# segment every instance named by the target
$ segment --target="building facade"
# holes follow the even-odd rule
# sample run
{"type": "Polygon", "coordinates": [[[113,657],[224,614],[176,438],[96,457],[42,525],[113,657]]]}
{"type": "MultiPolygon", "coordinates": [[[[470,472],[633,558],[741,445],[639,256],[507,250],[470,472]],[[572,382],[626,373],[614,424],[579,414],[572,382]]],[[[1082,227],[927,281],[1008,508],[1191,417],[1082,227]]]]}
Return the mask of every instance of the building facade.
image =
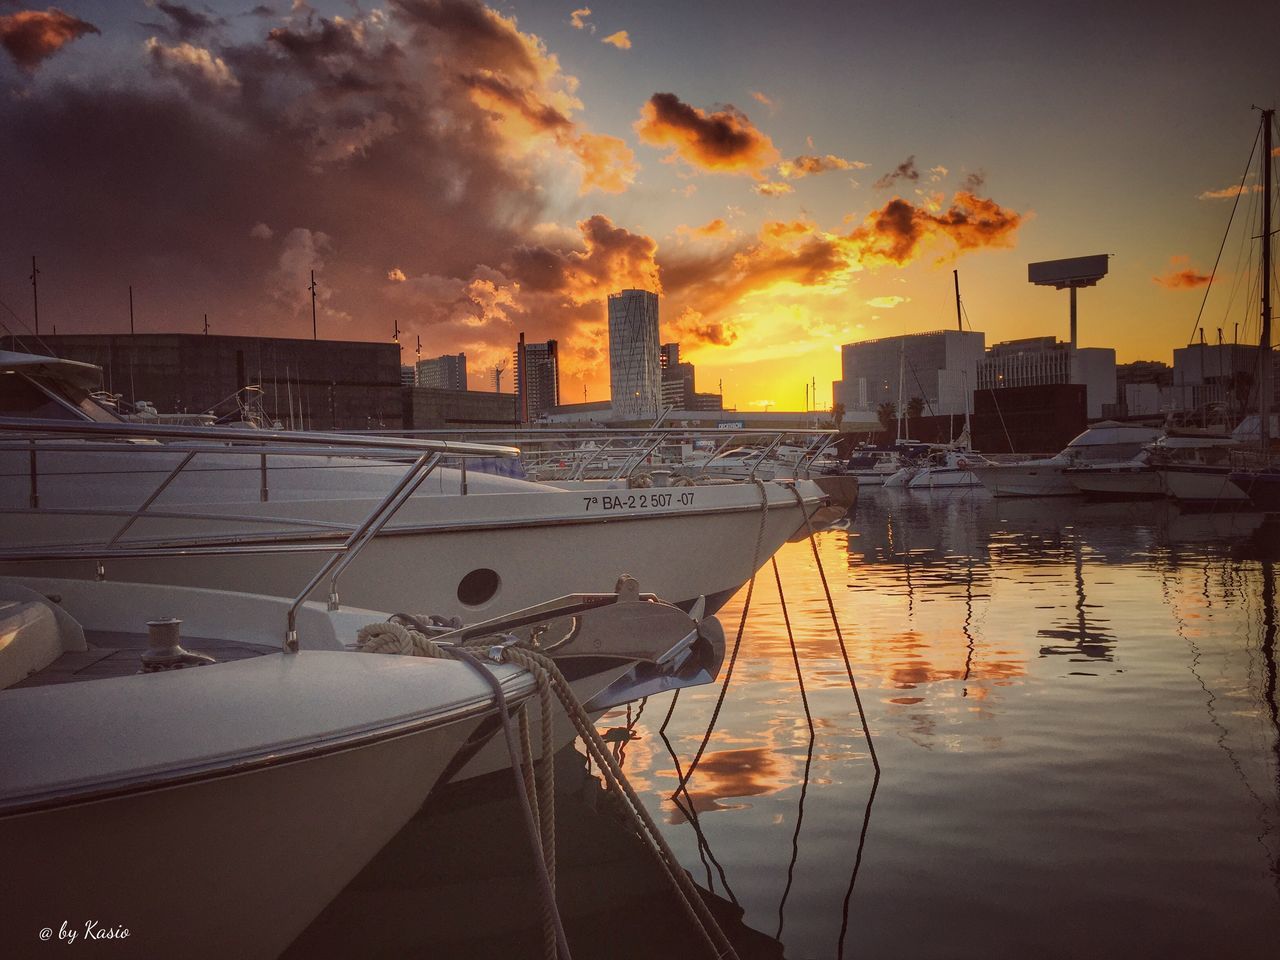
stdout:
{"type": "Polygon", "coordinates": [[[985,349],[985,334],[971,331],[941,330],[858,342],[842,345],[842,380],[833,382],[833,397],[849,411],[874,412],[882,402],[897,404],[900,394],[904,405],[913,397],[924,399],[926,414],[964,414],[977,380],[977,370],[985,349]]]}
{"type": "Polygon", "coordinates": [[[661,400],[661,370],[659,340],[659,306],[657,293],[637,289],[626,289],[608,296],[608,315],[611,403],[614,415],[618,420],[641,420],[656,418],[661,400]]]}
{"type": "Polygon", "coordinates": [[[443,355],[437,358],[419,361],[417,365],[417,386],[439,389],[468,390],[467,367],[465,352],[454,355],[443,355]]]}
{"type": "Polygon", "coordinates": [[[977,388],[983,390],[1079,383],[1086,387],[1087,415],[1091,420],[1104,416],[1104,408],[1113,409],[1117,398],[1116,355],[1112,348],[1075,348],[1073,360],[1071,343],[1051,337],[1036,337],[1003,342],[991,346],[978,369],[977,388]]]}
{"type": "Polygon", "coordinates": [[[542,418],[554,407],[559,405],[560,400],[557,341],[553,339],[543,342],[527,343],[523,331],[519,336],[515,357],[515,365],[517,408],[520,422],[529,422],[542,418]]]}
{"type": "Polygon", "coordinates": [[[95,364],[103,368],[103,388],[130,403],[149,401],[162,413],[211,413],[229,420],[238,418],[237,393],[247,386],[260,386],[263,412],[287,429],[400,429],[402,414],[400,346],[392,343],[184,334],[71,334],[43,336],[42,343],[58,357],[95,364]]]}

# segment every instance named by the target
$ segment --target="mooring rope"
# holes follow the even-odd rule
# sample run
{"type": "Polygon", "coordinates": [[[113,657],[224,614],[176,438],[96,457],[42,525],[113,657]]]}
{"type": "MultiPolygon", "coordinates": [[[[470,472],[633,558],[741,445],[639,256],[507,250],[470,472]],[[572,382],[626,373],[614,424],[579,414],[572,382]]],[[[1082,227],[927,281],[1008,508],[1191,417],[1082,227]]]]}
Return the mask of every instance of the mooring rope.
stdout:
{"type": "Polygon", "coordinates": [[[683,908],[716,958],[737,958],[736,952],[702,899],[696,888],[628,780],[552,659],[536,651],[516,646],[501,648],[505,658],[536,673],[539,668],[544,671],[588,752],[592,756],[610,788],[627,802],[632,818],[641,829],[641,835],[647,838],[649,847],[679,896],[683,908]]]}
{"type": "Polygon", "coordinates": [[[808,514],[804,509],[803,500],[796,486],[792,485],[790,489],[804,517],[810,543],[839,647],[857,707],[862,728],[877,776],[881,769],[859,690],[851,665],[850,659],[840,626],[832,595],[825,573],[817,545],[815,532],[808,514]]]}
{"type": "MultiPolygon", "coordinates": [[[[756,574],[760,564],[760,553],[769,510],[768,490],[763,482],[753,476],[751,480],[761,495],[761,515],[752,560],[751,573],[737,630],[729,661],[711,717],[700,744],[686,771],[681,776],[672,797],[684,790],[687,796],[687,785],[703,755],[716,726],[736,665],[756,581],[756,574]]],[[[800,510],[804,513],[803,503],[800,510]]]]}
{"type": "MultiPolygon", "coordinates": [[[[531,745],[528,745],[527,723],[522,723],[526,750],[521,750],[501,683],[471,651],[458,646],[438,644],[428,637],[429,628],[414,616],[398,613],[395,618],[413,625],[390,621],[364,625],[357,633],[357,645],[361,652],[394,654],[458,660],[464,663],[485,681],[493,694],[507,745],[518,799],[534,855],[535,866],[542,902],[544,933],[544,949],[548,960],[572,960],[555,897],[554,880],[554,799],[545,804],[538,803],[536,791],[529,791],[524,774],[525,767],[532,768],[531,745]],[[541,816],[535,816],[534,804],[539,806],[541,816]]],[[[546,749],[550,724],[544,719],[543,745],[546,749]]],[[[521,721],[526,720],[522,704],[521,721]]],[[[548,751],[546,761],[550,765],[551,757],[548,751]]]]}

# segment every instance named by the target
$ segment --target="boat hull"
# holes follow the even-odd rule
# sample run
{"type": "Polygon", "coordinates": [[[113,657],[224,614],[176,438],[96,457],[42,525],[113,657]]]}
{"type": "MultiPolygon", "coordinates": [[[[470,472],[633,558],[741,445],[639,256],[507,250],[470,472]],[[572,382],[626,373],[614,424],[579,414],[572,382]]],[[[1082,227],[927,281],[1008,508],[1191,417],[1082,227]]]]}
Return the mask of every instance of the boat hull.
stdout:
{"type": "Polygon", "coordinates": [[[1066,464],[1041,464],[1037,465],[1001,464],[987,467],[976,467],[970,472],[996,497],[1007,497],[1074,496],[1080,492],[1065,472],[1066,464]]]}
{"type": "MultiPolygon", "coordinates": [[[[762,513],[759,489],[748,483],[711,487],[581,491],[414,498],[387,529],[367,545],[337,583],[340,602],[368,609],[457,616],[469,623],[573,592],[609,592],[623,574],[637,578],[642,589],[684,605],[704,595],[710,614],[750,578],[762,513]],[[482,570],[480,592],[466,587],[482,570]]],[[[111,580],[203,587],[288,597],[296,595],[315,572],[320,554],[279,552],[279,543],[310,542],[287,527],[219,520],[218,513],[290,516],[301,520],[357,522],[370,509],[367,501],[296,501],[278,504],[190,505],[182,518],[138,520],[129,535],[150,541],[193,535],[271,538],[259,553],[106,560],[104,574],[111,580]]],[[[18,511],[5,519],[13,546],[70,544],[106,540],[120,519],[18,511]]],[[[806,520],[789,487],[766,483],[769,505],[757,559],[762,565],[806,520]]],[[[0,565],[0,573],[90,579],[98,574],[94,561],[46,560],[0,565]]],[[[813,482],[800,481],[806,513],[816,512],[826,499],[813,482]]],[[[340,535],[329,533],[327,543],[340,544],[340,535]]]]}
{"type": "Polygon", "coordinates": [[[1244,492],[1254,507],[1267,512],[1280,512],[1280,470],[1270,470],[1239,472],[1230,474],[1230,481],[1244,492]]]}
{"type": "Polygon", "coordinates": [[[1147,468],[1116,467],[1112,468],[1093,468],[1068,471],[1068,476],[1077,489],[1090,499],[1158,499],[1166,496],[1166,491],[1159,475],[1155,470],[1147,468]]]}
{"type": "Polygon", "coordinates": [[[1180,501],[1195,503],[1209,503],[1224,502],[1244,505],[1249,502],[1249,496],[1231,481],[1229,469],[1209,466],[1164,466],[1157,469],[1166,493],[1180,501]]]}

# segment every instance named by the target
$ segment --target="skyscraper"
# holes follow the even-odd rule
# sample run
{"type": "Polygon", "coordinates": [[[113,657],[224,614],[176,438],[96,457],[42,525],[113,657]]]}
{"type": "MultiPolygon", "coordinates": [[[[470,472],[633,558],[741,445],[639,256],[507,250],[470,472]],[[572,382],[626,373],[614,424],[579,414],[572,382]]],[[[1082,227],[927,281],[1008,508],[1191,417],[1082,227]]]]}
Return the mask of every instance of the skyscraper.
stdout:
{"type": "Polygon", "coordinates": [[[608,296],[608,317],[611,396],[614,418],[632,420],[652,418],[658,414],[661,397],[661,368],[659,356],[658,297],[655,293],[637,289],[626,289],[608,296]]]}
{"type": "Polygon", "coordinates": [[[523,423],[537,420],[560,402],[557,341],[553,339],[545,342],[526,343],[525,336],[521,331],[515,355],[517,408],[519,418],[523,423]]]}
{"type": "Polygon", "coordinates": [[[433,359],[419,361],[417,365],[417,386],[467,391],[467,373],[465,352],[457,355],[446,355],[433,359]]]}

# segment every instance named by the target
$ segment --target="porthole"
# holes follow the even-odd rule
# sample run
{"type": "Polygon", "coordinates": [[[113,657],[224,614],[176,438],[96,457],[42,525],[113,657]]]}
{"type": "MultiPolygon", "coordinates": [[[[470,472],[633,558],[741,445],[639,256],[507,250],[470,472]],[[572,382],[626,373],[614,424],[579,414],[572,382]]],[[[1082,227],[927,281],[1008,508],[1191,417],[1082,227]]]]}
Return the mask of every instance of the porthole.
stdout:
{"type": "Polygon", "coordinates": [[[496,571],[488,568],[478,568],[465,575],[460,582],[457,591],[458,598],[461,603],[468,606],[478,606],[487,602],[496,594],[500,585],[500,578],[496,571]]]}

